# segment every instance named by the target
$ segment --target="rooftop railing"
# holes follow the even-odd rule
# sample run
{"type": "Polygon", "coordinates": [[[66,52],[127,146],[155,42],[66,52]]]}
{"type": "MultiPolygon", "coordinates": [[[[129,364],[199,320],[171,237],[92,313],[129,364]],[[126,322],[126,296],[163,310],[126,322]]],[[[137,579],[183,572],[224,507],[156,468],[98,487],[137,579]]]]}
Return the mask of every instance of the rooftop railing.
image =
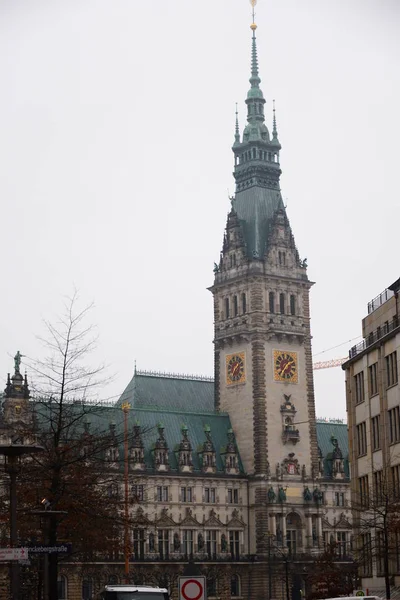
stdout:
{"type": "Polygon", "coordinates": [[[393,291],[389,289],[385,289],[383,292],[373,299],[368,303],[368,314],[370,314],[375,311],[375,310],[381,306],[394,295],[393,291]]]}
{"type": "Polygon", "coordinates": [[[352,347],[349,351],[349,359],[353,358],[365,350],[379,340],[391,332],[399,327],[399,320],[396,315],[391,321],[388,321],[374,331],[369,334],[363,341],[356,345],[352,347]]]}

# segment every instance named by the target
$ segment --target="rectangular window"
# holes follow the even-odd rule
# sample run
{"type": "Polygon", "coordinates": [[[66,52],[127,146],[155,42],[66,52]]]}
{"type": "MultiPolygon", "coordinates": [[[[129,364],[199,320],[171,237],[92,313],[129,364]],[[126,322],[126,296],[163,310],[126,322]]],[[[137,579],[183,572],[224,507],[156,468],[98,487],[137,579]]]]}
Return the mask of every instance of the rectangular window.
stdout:
{"type": "Polygon", "coordinates": [[[229,299],[230,298],[226,298],[225,301],[225,317],[227,320],[230,316],[229,299]]]}
{"type": "Polygon", "coordinates": [[[215,503],[216,501],[216,489],[214,488],[207,487],[205,488],[204,501],[207,503],[215,503]]]}
{"type": "Polygon", "coordinates": [[[207,553],[209,557],[213,557],[216,555],[217,551],[217,532],[214,530],[210,530],[206,531],[206,545],[207,553]]]}
{"type": "Polygon", "coordinates": [[[290,311],[291,315],[295,315],[296,313],[296,300],[295,295],[291,295],[290,298],[290,311]]]}
{"type": "Polygon", "coordinates": [[[235,295],[233,299],[234,309],[234,316],[238,316],[238,299],[236,295],[235,295]]]}
{"type": "Polygon", "coordinates": [[[181,502],[186,502],[191,503],[193,500],[192,487],[181,487],[181,502]]]}
{"type": "Polygon", "coordinates": [[[334,496],[334,500],[335,506],[345,506],[345,496],[344,492],[335,492],[334,496]]]}
{"type": "Polygon", "coordinates": [[[363,371],[354,376],[354,380],[355,384],[356,404],[358,404],[364,401],[364,373],[363,371]]]}
{"type": "Polygon", "coordinates": [[[228,503],[231,504],[238,504],[239,500],[239,498],[238,489],[232,488],[228,488],[228,503]]]}
{"type": "Polygon", "coordinates": [[[369,367],[369,395],[370,397],[377,394],[378,392],[377,369],[377,367],[378,363],[376,362],[369,367]]]}
{"type": "Polygon", "coordinates": [[[246,301],[246,295],[244,292],[242,295],[242,314],[246,314],[247,310],[246,301]]]}
{"type": "Polygon", "coordinates": [[[393,496],[396,498],[400,498],[400,465],[396,465],[392,467],[391,468],[391,480],[393,492],[393,496]]]}
{"type": "Polygon", "coordinates": [[[387,387],[397,384],[398,380],[397,357],[397,353],[396,351],[386,356],[386,365],[387,383],[387,387]]]}
{"type": "Polygon", "coordinates": [[[193,554],[193,549],[194,531],[192,530],[184,530],[183,533],[183,552],[184,554],[189,556],[193,554]]]}
{"type": "Polygon", "coordinates": [[[157,501],[162,502],[168,502],[169,500],[169,490],[168,486],[157,486],[157,493],[156,497],[157,501]]]}
{"type": "Polygon", "coordinates": [[[137,528],[133,530],[133,552],[136,560],[144,559],[145,551],[145,533],[144,529],[137,528]]]}
{"type": "Polygon", "coordinates": [[[169,530],[161,529],[162,530],[158,530],[158,550],[161,559],[168,558],[169,554],[169,530]]]}
{"type": "Polygon", "coordinates": [[[132,500],[135,502],[140,502],[144,501],[144,485],[132,485],[131,491],[132,495],[132,500]]]}
{"type": "Polygon", "coordinates": [[[281,314],[285,314],[285,296],[282,292],[280,295],[279,302],[280,300],[280,312],[281,314]]]}
{"type": "Polygon", "coordinates": [[[378,503],[382,501],[383,493],[383,471],[381,470],[379,471],[375,471],[373,474],[374,500],[378,503]]]}
{"type": "Polygon", "coordinates": [[[359,500],[361,507],[365,508],[368,507],[369,503],[369,488],[368,475],[366,475],[359,478],[358,477],[358,482],[359,500]]]}
{"type": "Polygon", "coordinates": [[[372,575],[372,563],[373,561],[372,556],[372,552],[371,533],[366,533],[361,535],[361,545],[360,549],[361,563],[360,567],[361,575],[365,577],[372,575]]]}
{"type": "Polygon", "coordinates": [[[274,313],[275,311],[275,296],[274,292],[270,292],[269,295],[269,311],[270,313],[274,313]]]}
{"type": "Polygon", "coordinates": [[[357,448],[358,456],[362,456],[366,454],[367,453],[367,449],[366,426],[366,422],[364,422],[356,426],[357,436],[357,448]]]}
{"type": "Polygon", "coordinates": [[[336,534],[336,542],[337,544],[336,549],[337,555],[341,558],[345,557],[346,555],[346,532],[344,531],[337,531],[336,534]]]}
{"type": "Polygon", "coordinates": [[[239,558],[240,554],[240,532],[238,531],[230,531],[229,534],[230,552],[233,558],[239,558]]]}
{"type": "Polygon", "coordinates": [[[400,418],[399,406],[398,406],[388,411],[389,421],[389,441],[391,444],[400,441],[400,425],[399,416],[400,418]]]}
{"type": "Polygon", "coordinates": [[[372,450],[375,451],[379,449],[380,449],[380,415],[377,415],[371,419],[372,442],[372,450]]]}
{"type": "Polygon", "coordinates": [[[384,531],[376,531],[376,554],[377,576],[384,576],[384,561],[385,557],[384,536],[384,531]]]}

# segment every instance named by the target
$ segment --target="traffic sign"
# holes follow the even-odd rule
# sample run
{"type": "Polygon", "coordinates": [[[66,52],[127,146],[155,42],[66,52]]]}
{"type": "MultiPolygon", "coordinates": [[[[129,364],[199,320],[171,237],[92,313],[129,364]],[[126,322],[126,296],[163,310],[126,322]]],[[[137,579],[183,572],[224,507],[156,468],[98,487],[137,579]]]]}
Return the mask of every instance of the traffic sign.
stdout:
{"type": "Polygon", "coordinates": [[[206,600],[206,578],[203,576],[180,576],[179,579],[179,600],[206,600]]]}
{"type": "Polygon", "coordinates": [[[28,559],[28,548],[24,547],[19,548],[0,548],[0,562],[3,561],[24,560],[28,559]]]}

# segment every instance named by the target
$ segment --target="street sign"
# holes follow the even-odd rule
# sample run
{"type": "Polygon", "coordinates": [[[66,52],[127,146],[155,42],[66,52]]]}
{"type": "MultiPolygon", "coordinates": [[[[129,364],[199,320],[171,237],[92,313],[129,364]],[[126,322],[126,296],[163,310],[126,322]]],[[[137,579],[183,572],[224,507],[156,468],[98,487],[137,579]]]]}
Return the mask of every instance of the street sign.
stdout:
{"type": "Polygon", "coordinates": [[[206,600],[206,578],[203,576],[185,576],[187,577],[181,576],[179,579],[179,600],[206,600]]]}
{"type": "Polygon", "coordinates": [[[28,559],[28,550],[25,546],[20,548],[0,548],[0,562],[3,561],[25,560],[28,559]]]}
{"type": "Polygon", "coordinates": [[[28,549],[30,554],[68,554],[72,552],[72,547],[71,543],[67,543],[63,544],[56,544],[51,546],[41,545],[33,546],[29,546],[28,549]]]}

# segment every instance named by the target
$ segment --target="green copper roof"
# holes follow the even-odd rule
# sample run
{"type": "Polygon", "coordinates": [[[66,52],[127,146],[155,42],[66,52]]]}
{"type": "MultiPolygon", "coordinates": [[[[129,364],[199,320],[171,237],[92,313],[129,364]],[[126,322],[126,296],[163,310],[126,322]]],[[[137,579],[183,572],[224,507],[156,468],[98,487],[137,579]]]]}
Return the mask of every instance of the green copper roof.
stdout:
{"type": "Polygon", "coordinates": [[[212,412],[214,408],[214,383],[212,379],[179,375],[161,374],[137,371],[119,399],[118,404],[129,402],[132,407],[140,408],[175,409],[186,412],[212,412]]]}
{"type": "Polygon", "coordinates": [[[349,459],[348,437],[347,424],[317,421],[316,425],[318,445],[321,450],[324,461],[324,473],[326,477],[332,477],[332,454],[334,447],[332,440],[336,439],[343,456],[345,472],[346,476],[349,477],[349,459]]]}
{"type": "Polygon", "coordinates": [[[237,214],[242,226],[244,238],[246,243],[248,256],[252,258],[263,258],[267,247],[267,243],[270,230],[270,226],[274,215],[278,209],[283,209],[284,207],[280,191],[255,185],[240,192],[237,192],[232,205],[237,214]]]}

